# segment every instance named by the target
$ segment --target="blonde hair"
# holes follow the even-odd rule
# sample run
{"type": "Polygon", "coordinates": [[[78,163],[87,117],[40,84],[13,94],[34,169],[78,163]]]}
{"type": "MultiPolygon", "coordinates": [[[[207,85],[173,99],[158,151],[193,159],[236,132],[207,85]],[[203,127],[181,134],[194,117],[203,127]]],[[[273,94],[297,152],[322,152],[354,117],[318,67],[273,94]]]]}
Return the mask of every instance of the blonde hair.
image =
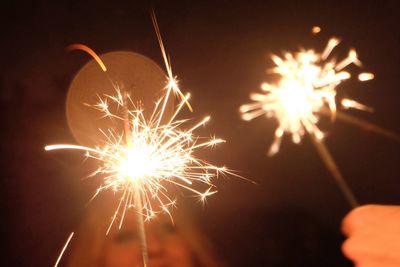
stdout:
{"type": "MultiPolygon", "coordinates": [[[[89,205],[87,213],[80,227],[75,236],[75,239],[72,244],[70,256],[69,255],[67,267],[101,267],[102,253],[106,239],[106,232],[110,222],[110,216],[114,213],[109,203],[113,201],[106,201],[108,196],[103,196],[89,205]]],[[[178,210],[174,211],[174,223],[179,229],[179,233],[189,246],[195,265],[201,267],[220,267],[224,265],[216,259],[211,244],[208,240],[199,230],[186,212],[183,212],[185,209],[184,205],[180,205],[178,210]]]]}

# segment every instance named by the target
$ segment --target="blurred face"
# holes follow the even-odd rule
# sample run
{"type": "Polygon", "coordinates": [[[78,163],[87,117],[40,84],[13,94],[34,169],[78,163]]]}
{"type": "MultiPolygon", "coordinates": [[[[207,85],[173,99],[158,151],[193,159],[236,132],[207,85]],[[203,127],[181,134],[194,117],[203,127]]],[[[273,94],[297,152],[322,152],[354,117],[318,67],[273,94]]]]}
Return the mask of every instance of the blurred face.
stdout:
{"type": "MultiPolygon", "coordinates": [[[[165,218],[159,218],[151,222],[145,223],[145,227],[148,249],[149,263],[149,267],[194,267],[194,265],[191,251],[177,228],[173,226],[169,219],[165,218]]],[[[116,230],[108,235],[106,243],[102,254],[104,267],[142,267],[142,260],[139,237],[134,220],[129,219],[124,221],[123,227],[119,230],[116,230]]]]}

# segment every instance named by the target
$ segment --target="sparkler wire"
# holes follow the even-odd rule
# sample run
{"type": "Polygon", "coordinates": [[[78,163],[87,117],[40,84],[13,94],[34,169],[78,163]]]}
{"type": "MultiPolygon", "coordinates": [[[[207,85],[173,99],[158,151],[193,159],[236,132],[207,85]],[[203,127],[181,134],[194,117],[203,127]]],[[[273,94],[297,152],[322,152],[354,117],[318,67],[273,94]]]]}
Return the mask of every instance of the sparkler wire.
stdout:
{"type": "MultiPolygon", "coordinates": [[[[134,189],[134,205],[136,209],[136,221],[139,235],[139,239],[142,255],[143,267],[148,267],[149,258],[148,257],[148,250],[144,225],[142,210],[143,210],[143,206],[141,194],[139,187],[135,186],[134,189]]],[[[127,106],[128,100],[128,96],[125,90],[123,95],[124,99],[123,107],[124,111],[124,132],[125,136],[126,146],[130,146],[130,139],[131,133],[129,119],[129,110],[127,106]]]]}
{"type": "Polygon", "coordinates": [[[319,140],[314,134],[309,134],[311,140],[318,152],[326,167],[333,177],[339,188],[342,192],[348,202],[353,209],[360,205],[354,194],[348,185],[331,154],[327,148],[323,140],[319,140]]]}
{"type": "Polygon", "coordinates": [[[140,243],[141,251],[142,251],[143,267],[148,267],[148,262],[149,260],[148,255],[148,251],[146,237],[144,226],[143,216],[141,212],[143,209],[141,194],[138,187],[135,187],[135,191],[134,202],[136,209],[136,219],[138,230],[140,243]]]}

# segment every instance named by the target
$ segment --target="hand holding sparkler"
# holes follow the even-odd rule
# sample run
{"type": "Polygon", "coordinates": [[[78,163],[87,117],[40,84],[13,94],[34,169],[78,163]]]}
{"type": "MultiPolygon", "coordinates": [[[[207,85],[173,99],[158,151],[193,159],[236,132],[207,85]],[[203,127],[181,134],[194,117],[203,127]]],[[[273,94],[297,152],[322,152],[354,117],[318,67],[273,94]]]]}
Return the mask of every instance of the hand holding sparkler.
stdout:
{"type": "Polygon", "coordinates": [[[358,266],[363,267],[372,266],[389,267],[400,266],[400,215],[400,206],[367,205],[358,208],[351,211],[343,220],[342,229],[344,233],[348,238],[342,246],[343,253],[358,266]]]}

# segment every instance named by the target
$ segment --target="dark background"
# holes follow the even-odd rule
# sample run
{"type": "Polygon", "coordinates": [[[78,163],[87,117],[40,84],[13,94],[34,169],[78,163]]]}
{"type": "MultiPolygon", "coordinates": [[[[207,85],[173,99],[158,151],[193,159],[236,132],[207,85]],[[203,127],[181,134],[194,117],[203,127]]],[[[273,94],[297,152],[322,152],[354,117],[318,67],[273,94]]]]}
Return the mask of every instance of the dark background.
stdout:
{"type": "MultiPolygon", "coordinates": [[[[66,53],[65,46],[78,42],[87,44],[100,54],[115,50],[129,50],[139,52],[163,64],[150,19],[150,7],[155,9],[167,49],[171,55],[174,71],[179,75],[183,89],[191,92],[196,119],[211,113],[212,121],[204,131],[226,139],[227,143],[207,154],[211,162],[224,164],[259,183],[255,185],[236,178],[223,178],[217,181],[219,193],[209,198],[205,208],[193,201],[192,206],[205,231],[216,246],[219,254],[230,266],[351,266],[340,253],[340,245],[343,239],[340,233],[340,221],[350,209],[309,140],[305,138],[301,145],[293,145],[288,138],[283,142],[281,152],[271,159],[264,155],[272,140],[275,123],[264,119],[247,122],[240,121],[237,108],[247,101],[249,92],[258,90],[260,83],[268,79],[264,71],[273,65],[268,55],[286,50],[295,50],[302,46],[322,50],[331,35],[340,36],[343,42],[338,52],[342,58],[350,47],[357,48],[365,70],[374,72],[377,78],[369,83],[345,82],[340,88],[354,98],[375,108],[373,114],[354,111],[348,113],[400,133],[399,79],[400,75],[400,30],[398,21],[400,10],[396,1],[290,1],[187,1],[182,3],[167,1],[149,3],[143,2],[102,1],[28,2],[15,1],[15,5],[1,3],[0,83],[1,135],[1,238],[6,247],[0,266],[52,266],[68,234],[76,228],[85,210],[84,205],[93,191],[92,187],[81,180],[90,170],[81,164],[83,159],[76,153],[44,153],[43,145],[58,142],[74,142],[65,119],[65,98],[70,80],[90,57],[82,53],[66,53]],[[324,29],[318,36],[312,36],[309,31],[314,24],[324,29]]],[[[339,121],[324,128],[330,132],[326,142],[351,187],[361,203],[375,203],[400,204],[399,157],[399,143],[339,121]]]]}

